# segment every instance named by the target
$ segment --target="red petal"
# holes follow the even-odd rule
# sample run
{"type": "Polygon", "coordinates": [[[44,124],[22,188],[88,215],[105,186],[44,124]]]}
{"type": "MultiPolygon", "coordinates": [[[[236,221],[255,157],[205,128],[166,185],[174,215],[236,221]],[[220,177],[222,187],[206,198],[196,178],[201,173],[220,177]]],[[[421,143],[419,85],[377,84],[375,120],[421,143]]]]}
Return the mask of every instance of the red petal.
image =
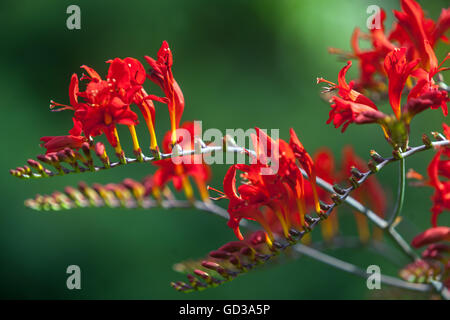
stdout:
{"type": "Polygon", "coordinates": [[[411,243],[413,247],[417,248],[433,243],[441,241],[450,241],[450,228],[445,226],[439,226],[441,227],[437,227],[431,228],[423,232],[415,237],[411,243]]]}

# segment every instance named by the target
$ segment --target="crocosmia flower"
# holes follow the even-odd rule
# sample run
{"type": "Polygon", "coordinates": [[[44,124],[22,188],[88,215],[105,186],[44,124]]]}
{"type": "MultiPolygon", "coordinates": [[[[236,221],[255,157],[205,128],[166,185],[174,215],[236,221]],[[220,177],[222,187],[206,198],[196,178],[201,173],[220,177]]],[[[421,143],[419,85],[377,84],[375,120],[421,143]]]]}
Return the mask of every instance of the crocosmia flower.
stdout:
{"type": "Polygon", "coordinates": [[[413,0],[402,0],[401,5],[402,11],[398,11],[394,10],[394,14],[397,20],[397,22],[389,37],[391,40],[395,40],[403,47],[408,48],[409,60],[420,59],[420,66],[429,71],[430,63],[425,44],[426,40],[433,48],[440,38],[446,40],[445,33],[450,26],[450,9],[443,9],[439,18],[436,23],[431,19],[426,18],[423,10],[419,4],[413,0]]]}
{"type": "Polygon", "coordinates": [[[296,164],[296,160],[303,165],[315,185],[315,173],[314,164],[297,138],[293,146],[280,139],[275,141],[256,127],[257,135],[254,139],[258,146],[266,146],[266,148],[256,147],[256,160],[249,164],[238,164],[231,166],[225,176],[223,183],[224,194],[229,200],[228,210],[230,217],[228,224],[234,231],[238,239],[244,239],[239,229],[239,224],[242,219],[256,220],[265,230],[271,242],[275,236],[283,236],[289,239],[289,228],[292,226],[300,228],[306,225],[304,218],[306,208],[304,180],[300,171],[296,164]],[[267,162],[258,160],[265,158],[270,158],[278,164],[276,172],[267,162]],[[241,171],[240,176],[243,182],[236,188],[236,174],[241,171]],[[263,170],[267,174],[260,174],[263,170]]]}
{"type": "Polygon", "coordinates": [[[148,56],[144,57],[152,69],[149,75],[147,75],[149,79],[159,86],[165,94],[165,98],[160,98],[152,95],[147,98],[166,103],[168,107],[171,121],[172,144],[176,144],[176,139],[175,130],[178,128],[183,111],[185,103],[183,94],[178,84],[174,78],[172,71],[173,59],[172,52],[169,47],[168,43],[164,41],[157,54],[157,58],[156,60],[148,56]]]}
{"type": "MultiPolygon", "coordinates": [[[[445,210],[450,210],[450,147],[442,147],[436,153],[428,167],[429,183],[435,190],[433,197],[432,195],[433,206],[431,210],[432,212],[432,225],[437,227],[437,217],[445,210]]],[[[445,134],[447,139],[450,139],[450,126],[443,124],[445,134]]]]}
{"type": "Polygon", "coordinates": [[[406,58],[406,48],[397,49],[397,48],[388,53],[384,62],[384,68],[387,74],[388,78],[388,83],[389,101],[396,117],[399,119],[401,115],[401,96],[406,82],[413,69],[417,66],[419,60],[416,60],[408,62],[406,58]]]}
{"type": "Polygon", "coordinates": [[[345,131],[349,124],[354,123],[358,124],[373,123],[379,123],[381,124],[386,115],[379,111],[375,104],[368,98],[353,89],[354,82],[347,83],[345,76],[352,64],[349,60],[346,66],[339,71],[338,80],[338,85],[322,78],[317,78],[317,83],[325,83],[329,84],[325,91],[332,91],[337,90],[338,96],[333,96],[331,99],[331,108],[327,123],[333,123],[336,128],[342,126],[342,132],[345,131]]]}

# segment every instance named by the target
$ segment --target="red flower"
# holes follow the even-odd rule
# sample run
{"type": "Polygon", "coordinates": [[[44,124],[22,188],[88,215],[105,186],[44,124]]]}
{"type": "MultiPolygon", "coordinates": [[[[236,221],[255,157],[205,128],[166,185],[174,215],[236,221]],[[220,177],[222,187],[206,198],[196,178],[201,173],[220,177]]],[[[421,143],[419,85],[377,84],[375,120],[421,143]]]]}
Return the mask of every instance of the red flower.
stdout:
{"type": "MultiPolygon", "coordinates": [[[[208,193],[206,187],[206,183],[210,178],[211,175],[209,166],[203,162],[202,155],[187,155],[155,161],[153,162],[158,168],[153,177],[153,183],[160,188],[164,186],[171,181],[177,190],[184,188],[187,197],[192,201],[193,191],[188,179],[189,176],[194,179],[204,201],[209,199],[208,193]]],[[[179,128],[185,130],[186,135],[182,135],[178,138],[177,145],[184,150],[194,150],[195,132],[194,122],[186,122],[179,128]]],[[[166,153],[172,153],[172,148],[171,138],[172,136],[171,131],[166,133],[163,142],[163,151],[166,153]]]]}
{"type": "Polygon", "coordinates": [[[389,37],[390,39],[398,41],[402,47],[407,47],[408,51],[408,60],[412,61],[414,59],[420,58],[420,66],[426,70],[430,70],[430,62],[424,42],[428,41],[433,49],[438,40],[443,36],[446,31],[450,26],[450,9],[443,9],[436,25],[433,20],[425,18],[424,12],[418,3],[413,0],[401,0],[401,6],[403,11],[394,11],[394,14],[398,22],[389,37]]]}
{"type": "Polygon", "coordinates": [[[142,84],[145,80],[145,70],[137,59],[129,58],[122,59],[116,58],[107,62],[110,63],[107,79],[103,80],[94,69],[87,66],[81,66],[88,73],[81,78],[89,81],[86,87],[86,90],[81,92],[79,88],[78,78],[76,74],[72,75],[69,91],[70,106],[53,103],[51,107],[62,106],[58,111],[66,109],[74,110],[75,114],[75,119],[81,123],[82,129],[86,136],[94,137],[104,133],[113,147],[121,150],[116,129],[116,124],[123,124],[128,126],[132,126],[138,123],[138,117],[129,107],[133,101],[141,107],[143,99],[138,97],[137,93],[142,89],[142,84]],[[79,97],[85,100],[80,102],[79,97]]]}
{"type": "Polygon", "coordinates": [[[342,132],[345,131],[349,124],[354,123],[360,124],[369,123],[376,123],[385,118],[385,115],[377,109],[376,105],[368,98],[353,89],[354,82],[347,83],[345,77],[348,70],[352,65],[351,61],[348,61],[346,66],[340,70],[338,77],[338,85],[322,78],[317,78],[317,83],[325,82],[331,85],[326,89],[329,91],[337,89],[340,97],[336,96],[332,97],[332,102],[328,120],[327,123],[333,122],[334,126],[337,128],[343,125],[342,132]]]}
{"type": "Polygon", "coordinates": [[[374,77],[375,73],[384,74],[383,66],[382,63],[387,53],[394,49],[395,47],[388,39],[385,34],[384,23],[386,16],[385,11],[381,9],[379,17],[374,17],[375,22],[377,19],[381,24],[380,28],[372,28],[368,36],[370,39],[372,44],[372,48],[368,50],[361,50],[359,46],[359,40],[361,37],[361,33],[359,28],[355,28],[351,40],[351,42],[353,53],[359,61],[360,76],[357,82],[357,88],[375,88],[379,87],[383,84],[375,81],[374,77]]]}
{"type": "Polygon", "coordinates": [[[310,155],[308,154],[298,138],[294,130],[291,127],[290,132],[290,142],[289,144],[293,151],[296,158],[299,162],[302,167],[306,172],[307,174],[312,188],[315,207],[316,212],[320,213],[320,206],[317,188],[316,181],[317,176],[315,166],[313,161],[310,155]]]}
{"type": "Polygon", "coordinates": [[[46,136],[39,139],[43,142],[41,146],[47,149],[46,154],[50,153],[57,152],[66,148],[77,149],[81,148],[82,144],[87,141],[87,137],[81,136],[82,129],[81,131],[81,126],[80,122],[73,118],[74,127],[69,131],[69,135],[63,136],[46,136]]]}
{"type": "Polygon", "coordinates": [[[166,41],[163,41],[162,45],[157,54],[157,60],[147,56],[144,57],[152,69],[150,75],[146,76],[161,88],[165,94],[165,98],[161,98],[154,96],[149,96],[150,99],[156,100],[167,104],[171,120],[172,142],[174,145],[176,140],[175,131],[179,125],[184,108],[185,103],[183,94],[178,84],[175,80],[172,72],[173,58],[172,53],[166,41]]]}
{"type": "Polygon", "coordinates": [[[448,115],[447,103],[449,99],[447,92],[443,90],[429,89],[416,98],[408,98],[408,102],[404,107],[403,113],[407,114],[409,119],[417,114],[429,108],[432,109],[442,108],[444,116],[448,115]]]}
{"type": "Polygon", "coordinates": [[[449,100],[447,92],[443,90],[439,90],[439,86],[434,82],[433,77],[438,73],[449,69],[442,66],[445,61],[450,58],[450,54],[447,54],[446,58],[438,65],[437,59],[428,41],[426,41],[425,44],[426,51],[430,58],[430,71],[428,72],[421,68],[418,69],[413,72],[413,76],[417,79],[417,83],[411,90],[408,96],[408,101],[404,108],[404,113],[408,114],[408,117],[411,118],[415,115],[429,108],[434,109],[441,107],[444,115],[447,116],[448,112],[447,103],[449,100]]]}
{"type": "MultiPolygon", "coordinates": [[[[429,186],[435,189],[432,198],[433,205],[431,209],[432,214],[431,219],[431,223],[433,227],[437,227],[437,220],[439,215],[445,210],[450,210],[450,147],[446,146],[447,147],[440,147],[431,161],[427,169],[428,173],[428,178],[427,182],[422,175],[412,170],[408,173],[408,178],[416,179],[420,181],[416,185],[423,186],[429,186]]],[[[450,127],[444,123],[443,125],[444,133],[448,140],[450,137],[450,127]]]]}
{"type": "Polygon", "coordinates": [[[412,71],[418,64],[419,60],[415,60],[410,62],[409,63],[406,57],[406,48],[402,48],[398,49],[396,48],[387,55],[384,62],[384,67],[386,72],[388,76],[388,81],[389,101],[396,117],[400,120],[401,112],[401,98],[402,92],[406,82],[412,71]]]}
{"type": "Polygon", "coordinates": [[[359,124],[376,123],[380,123],[386,116],[385,114],[364,104],[355,103],[350,101],[345,100],[335,96],[332,99],[331,109],[329,115],[329,119],[327,120],[327,124],[333,122],[335,128],[339,128],[342,124],[343,126],[341,130],[344,133],[349,124],[354,123],[359,124]]]}
{"type": "MultiPolygon", "coordinates": [[[[317,176],[329,183],[333,185],[336,179],[336,172],[334,156],[329,149],[323,148],[315,153],[314,158],[314,162],[316,170],[317,176]]],[[[337,208],[335,208],[329,218],[321,222],[321,229],[323,237],[325,241],[329,241],[338,233],[339,223],[338,224],[337,208]]],[[[332,201],[330,193],[323,189],[319,188],[318,191],[319,198],[327,203],[332,201]]],[[[307,203],[309,206],[308,199],[313,198],[308,195],[311,194],[312,196],[312,189],[309,184],[306,184],[306,197],[307,203]]],[[[312,201],[309,201],[311,206],[313,206],[312,201]]]]}
{"type": "Polygon", "coordinates": [[[151,136],[154,136],[154,132],[153,128],[155,119],[155,108],[152,101],[144,99],[147,95],[142,86],[146,79],[146,74],[145,69],[141,63],[136,59],[128,57],[124,59],[115,58],[106,62],[110,64],[107,80],[115,84],[120,95],[121,99],[129,103],[133,102],[138,106],[149,127],[151,136]],[[147,122],[152,121],[151,125],[147,122]]]}
{"type": "MultiPolygon", "coordinates": [[[[450,147],[445,147],[439,149],[428,166],[429,184],[436,190],[432,198],[433,203],[432,212],[432,225],[437,227],[437,217],[445,210],[450,210],[450,147]],[[441,159],[443,155],[445,158],[441,159]]],[[[443,124],[445,136],[450,140],[450,127],[445,124],[443,124]]]]}
{"type": "Polygon", "coordinates": [[[435,227],[428,229],[425,231],[416,236],[411,243],[413,247],[417,248],[434,243],[442,241],[450,241],[450,228],[445,226],[441,226],[439,227],[435,227]]]}
{"type": "Polygon", "coordinates": [[[338,93],[341,98],[347,101],[351,101],[359,104],[363,104],[376,110],[378,109],[375,104],[371,100],[360,93],[354,90],[353,91],[354,82],[347,83],[345,78],[347,72],[352,65],[352,61],[348,61],[346,66],[341,69],[338,75],[338,85],[322,78],[317,78],[317,83],[321,83],[325,82],[331,85],[327,88],[327,91],[338,89],[338,93]]]}
{"type": "Polygon", "coordinates": [[[129,105],[125,104],[119,97],[113,97],[109,100],[105,101],[100,106],[93,106],[87,105],[80,108],[75,112],[75,116],[83,125],[83,130],[87,136],[94,137],[103,134],[104,132],[110,144],[114,147],[118,147],[118,141],[116,129],[116,124],[121,124],[129,126],[138,124],[138,117],[134,112],[130,110],[129,105]]]}
{"type": "MultiPolygon", "coordinates": [[[[257,134],[254,138],[257,155],[256,160],[249,165],[241,164],[231,166],[225,176],[223,184],[225,198],[229,199],[228,211],[230,216],[228,224],[234,231],[238,239],[243,239],[239,229],[239,224],[242,219],[256,220],[266,231],[271,242],[274,238],[274,233],[289,238],[289,229],[291,225],[298,227],[304,226],[305,198],[303,178],[300,171],[295,162],[297,157],[294,150],[283,140],[274,141],[257,127],[257,134]],[[238,170],[242,172],[241,177],[244,182],[236,189],[236,174],[238,170]],[[271,157],[273,163],[277,163],[277,171],[270,167],[264,159],[271,157]],[[261,174],[262,170],[271,174],[261,174]]],[[[307,155],[303,149],[303,158],[307,155]]],[[[314,165],[311,162],[310,167],[314,165]]]]}

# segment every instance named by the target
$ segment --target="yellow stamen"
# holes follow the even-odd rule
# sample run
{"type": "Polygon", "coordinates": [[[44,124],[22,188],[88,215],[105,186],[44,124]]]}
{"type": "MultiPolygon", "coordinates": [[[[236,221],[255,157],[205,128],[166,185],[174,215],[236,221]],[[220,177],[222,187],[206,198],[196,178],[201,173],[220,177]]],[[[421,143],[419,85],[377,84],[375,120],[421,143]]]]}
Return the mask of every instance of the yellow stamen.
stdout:
{"type": "Polygon", "coordinates": [[[121,155],[123,152],[120,142],[116,126],[113,133],[117,141],[117,147],[116,145],[115,150],[116,154],[121,155]]]}
{"type": "Polygon", "coordinates": [[[194,194],[192,186],[187,176],[185,175],[183,175],[182,180],[183,187],[186,197],[189,201],[193,202],[195,201],[194,196],[194,194]]]}
{"type": "Polygon", "coordinates": [[[255,219],[264,229],[266,232],[268,236],[267,239],[267,241],[270,247],[272,247],[272,243],[274,239],[274,237],[269,225],[266,222],[262,216],[257,216],[255,219]]]}
{"type": "Polygon", "coordinates": [[[289,238],[289,229],[285,219],[282,213],[277,210],[274,210],[277,217],[280,222],[281,225],[283,230],[284,236],[287,238],[289,238]]]}
{"type": "Polygon", "coordinates": [[[304,201],[301,199],[297,199],[298,214],[300,223],[300,227],[303,227],[305,224],[305,213],[306,213],[304,201]]]}
{"type": "MultiPolygon", "coordinates": [[[[144,117],[150,136],[150,149],[153,150],[158,150],[158,146],[157,141],[155,130],[153,123],[152,115],[150,111],[150,108],[147,102],[148,101],[143,100],[142,105],[144,110],[140,111],[145,112],[144,117]]],[[[146,90],[142,89],[142,96],[141,98],[148,95],[145,91],[146,90]]]]}
{"type": "Polygon", "coordinates": [[[358,233],[360,240],[362,243],[366,243],[369,241],[370,235],[367,219],[366,217],[358,213],[355,213],[355,217],[357,225],[358,233]]]}
{"type": "Polygon", "coordinates": [[[155,130],[153,124],[153,122],[151,114],[145,102],[142,104],[145,105],[145,109],[146,115],[144,118],[146,122],[150,136],[150,149],[152,150],[156,150],[159,148],[158,147],[155,130]]]}
{"type": "Polygon", "coordinates": [[[386,128],[382,125],[380,124],[381,127],[383,131],[384,135],[387,140],[389,140],[389,135],[386,128]]]}
{"type": "Polygon", "coordinates": [[[339,228],[339,222],[337,213],[337,209],[334,209],[334,210],[330,216],[330,219],[328,220],[332,221],[333,229],[333,235],[334,235],[338,234],[339,228]]]}
{"type": "Polygon", "coordinates": [[[382,241],[383,239],[383,235],[384,231],[381,229],[377,227],[374,227],[373,232],[373,239],[377,241],[382,241]]]}
{"type": "Polygon", "coordinates": [[[304,234],[304,235],[301,239],[301,243],[307,245],[311,244],[312,240],[311,233],[307,232],[309,233],[304,234]]]}
{"type": "Polygon", "coordinates": [[[314,201],[315,205],[315,209],[317,213],[319,213],[321,212],[319,200],[317,188],[315,180],[316,178],[314,175],[311,180],[311,184],[312,188],[314,201]]]}
{"type": "Polygon", "coordinates": [[[321,230],[323,238],[326,242],[330,242],[330,241],[333,237],[334,233],[333,222],[331,219],[327,219],[327,220],[322,221],[321,226],[321,230]]]}
{"type": "Polygon", "coordinates": [[[134,151],[138,151],[140,148],[136,132],[135,127],[134,125],[132,125],[128,126],[128,127],[132,138],[134,151]]]}
{"type": "Polygon", "coordinates": [[[411,77],[409,76],[406,81],[406,85],[408,89],[411,89],[413,86],[411,77]]]}
{"type": "Polygon", "coordinates": [[[210,202],[209,194],[206,186],[204,182],[197,179],[196,178],[196,182],[198,189],[200,193],[201,198],[203,201],[204,202],[210,202]]]}
{"type": "Polygon", "coordinates": [[[152,194],[153,196],[158,202],[161,201],[161,192],[159,188],[159,187],[156,186],[152,188],[152,194]]]}
{"type": "Polygon", "coordinates": [[[266,232],[266,241],[269,247],[272,248],[273,244],[272,239],[271,240],[267,233],[266,232]]]}
{"type": "Polygon", "coordinates": [[[194,202],[195,200],[194,196],[194,192],[191,184],[188,178],[184,173],[183,166],[181,165],[176,165],[175,167],[175,171],[178,176],[181,176],[182,180],[183,189],[187,199],[191,202],[194,202]]]}
{"type": "Polygon", "coordinates": [[[176,116],[175,109],[173,109],[171,113],[171,134],[172,145],[175,145],[177,141],[176,130],[176,116]]]}

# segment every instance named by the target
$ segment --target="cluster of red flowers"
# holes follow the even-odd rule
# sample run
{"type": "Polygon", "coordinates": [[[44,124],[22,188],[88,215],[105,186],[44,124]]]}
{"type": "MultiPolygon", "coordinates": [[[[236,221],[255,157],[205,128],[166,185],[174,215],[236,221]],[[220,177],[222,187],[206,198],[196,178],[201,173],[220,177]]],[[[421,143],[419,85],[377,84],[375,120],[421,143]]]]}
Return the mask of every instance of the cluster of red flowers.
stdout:
{"type": "MultiPolygon", "coordinates": [[[[450,147],[445,146],[439,148],[428,166],[428,179],[425,179],[422,175],[411,169],[408,173],[408,178],[412,179],[416,179],[420,181],[419,185],[432,187],[434,189],[434,193],[432,197],[433,205],[431,209],[432,214],[431,217],[431,223],[433,227],[437,227],[438,223],[438,216],[444,212],[444,210],[450,210],[450,147]]],[[[443,129],[446,140],[450,140],[450,127],[443,123],[443,129]]]]}
{"type": "MultiPolygon", "coordinates": [[[[127,181],[126,185],[142,195],[152,194],[159,202],[170,181],[178,192],[183,189],[187,199],[193,203],[195,198],[190,179],[194,181],[203,202],[209,202],[207,183],[211,176],[209,167],[204,161],[202,153],[198,154],[195,123],[186,122],[180,126],[185,103],[183,94],[172,73],[173,56],[165,40],[157,54],[157,59],[145,56],[150,72],[134,57],[108,59],[109,69],[105,80],[89,66],[80,66],[86,73],[79,79],[76,73],[72,75],[69,88],[69,106],[53,102],[50,108],[56,111],[73,110],[73,126],[68,135],[41,137],[42,146],[47,149],[47,156],[40,157],[45,163],[54,165],[61,174],[65,172],[58,162],[67,158],[74,160],[70,164],[79,171],[77,160],[83,159],[87,169],[95,170],[90,153],[93,148],[107,169],[111,165],[103,144],[97,143],[94,148],[93,138],[104,134],[122,163],[127,163],[117,129],[118,124],[128,126],[137,160],[144,160],[135,127],[139,123],[138,116],[132,109],[134,104],[141,111],[150,135],[150,148],[154,154],[153,163],[157,168],[156,172],[145,179],[144,186],[127,181]],[[155,108],[153,100],[168,105],[171,129],[164,136],[162,147],[165,159],[161,159],[155,131],[155,108]],[[165,93],[162,97],[147,93],[143,86],[147,78],[165,93]],[[87,159],[73,151],[81,148],[87,159]],[[196,152],[180,155],[182,149],[196,152]],[[84,91],[79,89],[82,81],[84,91]]],[[[240,265],[236,251],[257,260],[255,246],[274,248],[271,243],[279,236],[295,243],[292,229],[308,231],[312,219],[307,213],[314,210],[320,218],[326,218],[323,208],[335,210],[328,219],[321,222],[323,238],[328,241],[338,233],[337,211],[333,206],[321,205],[320,201],[340,203],[352,190],[352,196],[383,217],[386,210],[386,200],[383,190],[374,176],[369,177],[368,166],[348,147],[344,148],[340,171],[336,171],[335,159],[329,149],[321,149],[311,158],[292,128],[289,142],[279,139],[275,141],[262,130],[256,127],[256,134],[251,135],[254,151],[245,150],[251,160],[250,164],[234,164],[228,170],[223,181],[223,197],[228,199],[229,226],[241,241],[239,246],[233,242],[212,253],[211,257],[219,259],[226,258],[233,264],[240,265]],[[334,184],[333,189],[342,196],[336,198],[316,186],[317,177],[331,184],[348,179],[351,175],[365,177],[359,181],[350,179],[352,186],[347,189],[334,184]],[[256,221],[265,230],[254,233],[245,241],[239,227],[242,219],[256,221]],[[238,171],[242,183],[235,185],[238,171]]],[[[436,22],[427,18],[418,3],[413,0],[401,0],[402,11],[394,11],[396,20],[390,33],[386,34],[384,26],[385,12],[381,11],[374,19],[374,28],[366,36],[356,27],[351,42],[353,52],[345,55],[358,61],[360,72],[359,79],[347,82],[346,75],[352,64],[351,60],[339,71],[337,84],[322,78],[317,79],[317,83],[326,83],[325,93],[338,91],[330,100],[331,108],[328,121],[344,132],[351,123],[361,124],[376,123],[380,125],[386,138],[400,158],[408,149],[410,123],[414,116],[428,109],[442,109],[444,116],[448,116],[448,87],[436,81],[436,74],[449,69],[442,64],[450,58],[450,52],[439,64],[434,49],[439,40],[448,41],[444,34],[450,27],[450,9],[444,9],[436,22]],[[379,93],[387,92],[393,115],[388,115],[381,111],[368,95],[373,92],[379,93]],[[372,47],[363,51],[358,45],[361,38],[370,39],[372,47]],[[403,94],[407,94],[406,103],[401,104],[403,94]]],[[[438,148],[429,166],[427,181],[415,171],[410,171],[409,177],[422,179],[422,184],[434,188],[431,222],[432,227],[414,238],[411,245],[417,248],[428,245],[421,259],[406,267],[400,275],[408,280],[417,270],[426,272],[435,279],[438,262],[443,266],[443,281],[450,289],[450,247],[442,242],[450,240],[450,227],[438,226],[438,216],[450,208],[450,147],[446,145],[438,148]]],[[[361,242],[369,241],[370,233],[367,219],[364,215],[355,214],[356,222],[361,242]]],[[[205,267],[215,270],[226,278],[230,276],[216,263],[207,263],[205,267]]],[[[38,162],[29,159],[29,164],[39,171],[40,176],[50,176],[38,162]]],[[[14,175],[32,177],[29,167],[13,170],[14,175]]],[[[375,240],[381,240],[383,230],[375,228],[372,233],[375,240]]],[[[450,141],[450,127],[443,124],[445,138],[450,141]]],[[[210,281],[210,276],[201,270],[196,274],[210,281]]],[[[343,54],[339,49],[331,51],[343,54]]]]}
{"type": "Polygon", "coordinates": [[[145,58],[152,70],[147,73],[143,65],[136,59],[130,57],[123,59],[117,58],[107,61],[110,67],[105,81],[95,70],[87,66],[81,66],[87,74],[82,76],[81,81],[87,81],[84,91],[80,91],[78,75],[72,74],[69,90],[70,105],[63,105],[52,101],[51,108],[59,107],[57,111],[70,109],[74,111],[74,126],[67,136],[46,137],[40,138],[48,153],[56,152],[65,148],[79,149],[81,145],[92,137],[98,136],[104,133],[109,142],[116,150],[117,154],[123,154],[121,148],[116,126],[120,124],[128,126],[132,137],[135,153],[141,153],[135,129],[138,122],[138,115],[130,109],[132,104],[137,105],[143,116],[148,127],[151,139],[150,149],[158,153],[158,148],[155,131],[155,108],[152,100],[162,102],[168,105],[171,122],[171,141],[173,145],[176,141],[176,130],[179,124],[184,107],[184,99],[180,88],[173,76],[172,69],[173,59],[168,44],[164,41],[157,55],[157,61],[147,56],[145,58]],[[142,86],[147,78],[160,87],[164,93],[166,97],[159,97],[147,94],[142,86]]]}
{"type": "MultiPolygon", "coordinates": [[[[338,179],[342,177],[347,178],[353,168],[361,170],[367,170],[365,163],[355,155],[350,147],[345,149],[341,172],[335,173],[334,158],[329,150],[325,149],[318,151],[313,158],[309,155],[299,140],[294,130],[290,130],[290,143],[280,139],[275,141],[258,128],[252,138],[256,153],[251,164],[237,164],[230,167],[223,180],[224,197],[229,199],[228,211],[230,216],[228,224],[235,232],[239,239],[244,239],[239,229],[239,224],[242,219],[254,220],[262,226],[267,234],[269,244],[273,241],[276,235],[290,239],[289,230],[292,226],[297,229],[308,229],[308,223],[304,215],[313,208],[318,214],[322,214],[319,200],[329,200],[329,194],[316,186],[316,178],[319,177],[330,183],[334,183],[338,179]],[[236,188],[236,174],[239,170],[243,183],[236,188]],[[307,175],[309,180],[304,179],[298,166],[297,162],[307,175]],[[271,161],[269,166],[269,157],[271,161]]],[[[375,177],[370,177],[365,185],[361,186],[355,195],[357,199],[367,202],[380,214],[384,214],[385,208],[385,196],[375,177]]],[[[322,231],[325,239],[330,240],[337,232],[337,217],[335,212],[330,218],[322,223],[322,231]]],[[[367,242],[369,235],[367,222],[363,216],[356,216],[361,239],[367,242]]]]}
{"type": "Polygon", "coordinates": [[[413,247],[418,248],[427,246],[425,250],[422,253],[421,258],[403,268],[400,272],[400,276],[409,281],[414,282],[418,282],[430,279],[440,278],[445,286],[450,290],[450,247],[446,242],[450,241],[450,228],[445,226],[441,226],[428,229],[416,236],[412,242],[413,247]]]}
{"type": "Polygon", "coordinates": [[[296,163],[297,160],[312,179],[311,188],[314,195],[314,205],[317,211],[320,212],[320,205],[318,201],[317,190],[315,183],[316,175],[312,160],[299,141],[294,131],[291,128],[291,139],[289,144],[281,139],[274,141],[260,129],[256,128],[257,134],[252,136],[256,154],[250,165],[244,164],[232,165],[226,173],[223,184],[225,198],[230,199],[228,210],[230,217],[228,224],[235,232],[238,238],[242,241],[243,237],[239,229],[239,223],[243,218],[257,221],[266,230],[269,242],[274,239],[273,233],[281,229],[285,237],[289,238],[289,228],[293,226],[300,228],[305,226],[306,201],[307,197],[302,174],[296,163]],[[241,177],[247,182],[236,188],[236,170],[242,171],[241,177]],[[269,159],[273,160],[271,165],[275,165],[276,171],[269,164],[269,159]]]}
{"type": "MultiPolygon", "coordinates": [[[[359,63],[360,74],[359,79],[346,83],[345,74],[351,65],[351,61],[339,72],[338,85],[318,77],[318,83],[327,82],[329,86],[326,91],[338,90],[338,95],[331,98],[331,110],[329,116],[328,123],[333,123],[337,129],[343,124],[342,131],[351,123],[361,124],[370,123],[377,123],[381,125],[388,141],[397,147],[406,148],[410,122],[413,117],[424,110],[441,108],[446,117],[448,113],[447,104],[449,98],[446,90],[442,90],[433,78],[438,73],[448,69],[441,66],[450,57],[449,53],[439,65],[434,48],[440,39],[447,41],[444,35],[445,31],[450,27],[450,9],[443,9],[437,22],[426,18],[422,9],[418,3],[413,0],[401,0],[402,11],[393,11],[397,19],[391,32],[387,35],[384,28],[385,12],[381,11],[374,21],[378,20],[382,25],[371,30],[369,34],[363,37],[371,39],[372,49],[363,50],[359,49],[359,40],[362,36],[361,32],[357,27],[352,37],[352,44],[353,52],[345,56],[357,59],[359,63]],[[357,90],[369,93],[373,90],[384,91],[387,86],[389,101],[395,117],[389,116],[378,110],[374,102],[357,90]],[[402,107],[401,96],[408,91],[407,101],[402,107]]],[[[331,50],[343,54],[340,50],[331,50]]]]}
{"type": "MultiPolygon", "coordinates": [[[[445,33],[450,27],[450,9],[443,9],[440,16],[436,22],[426,17],[420,5],[415,0],[401,0],[402,11],[393,11],[396,19],[390,32],[386,33],[384,28],[385,12],[381,11],[371,24],[376,27],[371,29],[369,34],[362,34],[359,28],[355,29],[351,39],[352,53],[345,53],[334,48],[330,51],[358,60],[359,70],[359,78],[348,83],[345,78],[346,73],[352,64],[350,60],[339,73],[337,84],[318,77],[318,83],[328,83],[325,93],[337,90],[337,95],[331,98],[331,109],[327,123],[333,122],[336,128],[341,127],[344,132],[349,124],[377,123],[381,126],[386,138],[394,147],[405,151],[408,147],[408,140],[410,123],[413,117],[424,110],[441,108],[444,116],[448,116],[448,89],[439,85],[434,78],[438,73],[450,69],[443,67],[443,63],[450,58],[450,53],[439,63],[434,50],[440,40],[448,43],[445,33]],[[386,90],[394,116],[387,115],[378,110],[374,102],[360,92],[367,94],[375,91],[379,94],[386,90]],[[362,38],[371,40],[371,49],[361,50],[358,43],[362,38]],[[403,94],[407,94],[407,101],[402,106],[401,99],[403,94]],[[377,28],[376,21],[381,22],[377,28]]],[[[418,276],[420,272],[432,272],[436,261],[443,263],[445,274],[442,279],[447,279],[446,285],[450,287],[448,245],[437,242],[450,240],[450,228],[437,225],[438,216],[445,210],[450,210],[450,147],[440,147],[428,167],[428,181],[411,169],[408,177],[422,180],[422,185],[427,185],[434,188],[431,222],[432,227],[414,238],[412,245],[417,248],[430,244],[422,255],[423,259],[406,267],[401,273],[402,277],[418,276]]],[[[446,139],[450,139],[450,128],[444,124],[444,132],[446,139]]]]}

